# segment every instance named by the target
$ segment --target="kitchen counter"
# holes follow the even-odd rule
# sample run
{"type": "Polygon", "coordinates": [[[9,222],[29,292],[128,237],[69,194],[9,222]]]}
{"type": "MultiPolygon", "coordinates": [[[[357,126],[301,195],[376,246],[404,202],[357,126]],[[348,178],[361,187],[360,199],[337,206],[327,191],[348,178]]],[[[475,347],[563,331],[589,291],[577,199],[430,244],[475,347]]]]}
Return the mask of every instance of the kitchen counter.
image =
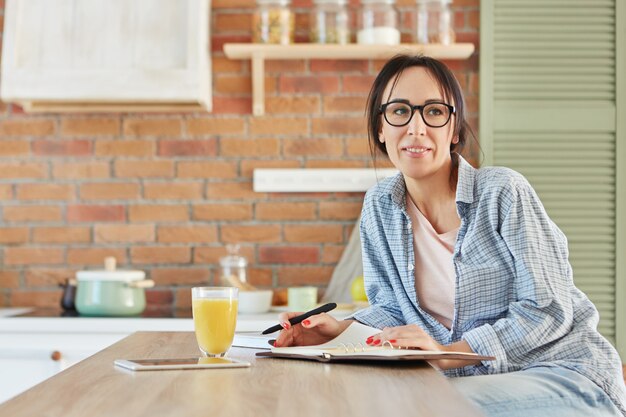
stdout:
{"type": "Polygon", "coordinates": [[[199,355],[194,333],[141,332],[134,334],[25,392],[0,406],[0,415],[14,417],[29,416],[67,417],[144,416],[218,417],[223,416],[297,416],[301,417],[338,415],[373,416],[455,416],[478,417],[482,414],[459,394],[444,377],[424,362],[380,365],[371,364],[324,364],[311,361],[255,358],[255,349],[232,348],[228,355],[253,363],[251,368],[130,372],[113,366],[114,359],[124,358],[173,358],[194,357],[199,355]]]}

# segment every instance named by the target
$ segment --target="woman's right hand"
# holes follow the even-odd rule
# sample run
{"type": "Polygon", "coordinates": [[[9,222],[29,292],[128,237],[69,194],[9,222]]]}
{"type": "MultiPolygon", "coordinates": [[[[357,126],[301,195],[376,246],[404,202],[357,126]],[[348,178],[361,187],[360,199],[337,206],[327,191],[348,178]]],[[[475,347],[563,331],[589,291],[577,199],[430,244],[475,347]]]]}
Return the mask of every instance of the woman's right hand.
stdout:
{"type": "Polygon", "coordinates": [[[338,321],[333,317],[325,313],[318,314],[310,317],[302,322],[292,326],[288,320],[303,313],[297,312],[279,313],[279,321],[283,328],[275,342],[276,347],[315,345],[324,343],[334,338],[344,331],[350,324],[352,320],[346,320],[338,321]]]}

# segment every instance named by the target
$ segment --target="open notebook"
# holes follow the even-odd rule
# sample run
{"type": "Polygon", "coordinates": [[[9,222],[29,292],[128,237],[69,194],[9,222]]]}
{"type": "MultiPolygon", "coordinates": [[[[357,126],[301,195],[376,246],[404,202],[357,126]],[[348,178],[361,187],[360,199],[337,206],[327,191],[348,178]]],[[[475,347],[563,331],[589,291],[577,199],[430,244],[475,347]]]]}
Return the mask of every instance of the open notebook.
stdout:
{"type": "Polygon", "coordinates": [[[288,347],[275,347],[268,351],[255,353],[260,357],[269,357],[303,359],[310,359],[324,362],[335,361],[408,361],[438,359],[494,360],[496,358],[477,355],[473,353],[455,352],[429,351],[408,348],[404,349],[394,347],[387,343],[382,346],[371,347],[365,344],[367,337],[380,333],[380,329],[367,326],[355,321],[341,334],[328,342],[319,345],[288,347]]]}

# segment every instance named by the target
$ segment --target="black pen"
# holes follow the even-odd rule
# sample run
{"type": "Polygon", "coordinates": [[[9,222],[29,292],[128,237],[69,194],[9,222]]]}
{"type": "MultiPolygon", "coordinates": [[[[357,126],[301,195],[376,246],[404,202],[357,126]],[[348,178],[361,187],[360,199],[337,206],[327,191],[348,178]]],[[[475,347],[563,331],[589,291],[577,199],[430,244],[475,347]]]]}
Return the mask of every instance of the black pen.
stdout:
{"type": "MultiPolygon", "coordinates": [[[[337,307],[337,303],[329,303],[314,309],[295,317],[289,319],[289,324],[294,325],[300,323],[304,320],[314,315],[331,311],[337,307]]],[[[279,324],[266,329],[262,333],[263,335],[275,332],[283,329],[283,327],[279,324]]]]}

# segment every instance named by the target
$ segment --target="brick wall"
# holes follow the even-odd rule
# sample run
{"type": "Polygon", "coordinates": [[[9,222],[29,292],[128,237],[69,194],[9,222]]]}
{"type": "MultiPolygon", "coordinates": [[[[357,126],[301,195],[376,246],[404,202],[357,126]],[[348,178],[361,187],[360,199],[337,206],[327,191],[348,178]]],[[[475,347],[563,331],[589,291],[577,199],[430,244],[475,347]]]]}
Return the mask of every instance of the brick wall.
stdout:
{"type": "MultiPolygon", "coordinates": [[[[249,42],[254,0],[212,0],[213,113],[180,114],[25,114],[18,106],[0,103],[0,306],[58,306],[61,293],[58,284],[78,270],[99,267],[105,256],[116,256],[120,267],[145,270],[158,285],[147,293],[149,305],[154,308],[188,307],[190,286],[219,283],[217,260],[225,254],[224,245],[231,242],[241,243],[243,255],[250,260],[250,281],[256,286],[276,288],[276,301],[284,300],[286,286],[312,284],[324,291],[360,211],[363,193],[306,193],[272,194],[252,192],[253,168],[371,167],[363,115],[367,91],[382,61],[347,61],[303,60],[266,62],[266,116],[251,117],[250,62],[227,60],[221,51],[224,42],[249,42]]],[[[478,48],[479,0],[453,0],[454,22],[458,42],[473,42],[478,48]]],[[[468,61],[449,61],[465,91],[472,125],[477,126],[478,96],[477,52],[468,61]]],[[[297,40],[306,40],[311,0],[293,0],[293,8],[297,13],[297,40]]],[[[414,0],[397,0],[403,23],[403,41],[410,42],[414,0]]]]}

